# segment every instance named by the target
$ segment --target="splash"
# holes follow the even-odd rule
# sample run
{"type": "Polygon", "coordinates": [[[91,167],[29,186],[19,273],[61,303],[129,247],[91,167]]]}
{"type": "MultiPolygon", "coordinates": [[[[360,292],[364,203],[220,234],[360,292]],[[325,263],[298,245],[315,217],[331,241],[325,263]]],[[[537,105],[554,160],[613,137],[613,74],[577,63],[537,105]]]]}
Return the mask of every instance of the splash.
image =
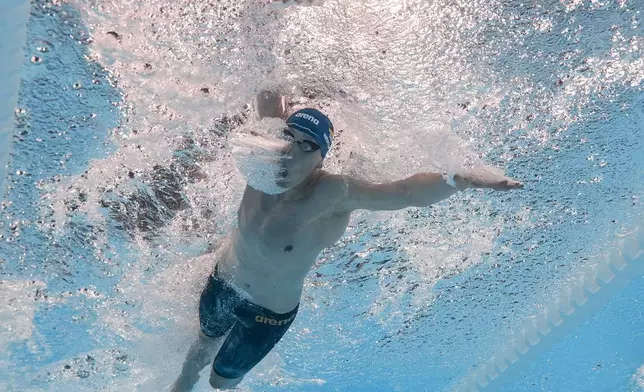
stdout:
{"type": "Polygon", "coordinates": [[[631,380],[632,388],[631,392],[639,392],[644,391],[644,364],[643,366],[639,368],[635,374],[633,375],[631,380]]]}
{"type": "MultiPolygon", "coordinates": [[[[453,130],[470,115],[458,107],[456,93],[477,94],[476,87],[467,92],[454,84],[480,85],[488,75],[478,73],[464,47],[446,57],[441,54],[452,39],[463,39],[479,21],[491,17],[494,6],[486,5],[481,15],[477,4],[463,3],[461,8],[463,24],[446,32],[440,26],[447,11],[436,4],[417,2],[405,8],[394,2],[326,2],[320,7],[258,7],[256,2],[220,2],[199,7],[186,3],[158,4],[152,1],[134,4],[116,1],[111,3],[78,2],[93,33],[93,57],[108,67],[118,79],[119,87],[127,92],[126,120],[115,138],[118,154],[93,162],[90,171],[95,182],[88,187],[74,180],[64,184],[88,188],[91,201],[105,199],[95,189],[114,189],[121,199],[137,191],[121,180],[130,173],[148,173],[174,159],[172,151],[183,150],[182,140],[189,138],[200,155],[190,164],[200,172],[200,178],[181,185],[186,202],[192,208],[178,211],[175,216],[195,222],[206,232],[223,233],[232,221],[245,179],[273,178],[276,166],[266,161],[251,163],[250,158],[261,159],[247,148],[232,149],[245,133],[239,127],[255,117],[251,104],[257,92],[268,87],[288,96],[290,111],[305,106],[319,107],[331,116],[338,129],[334,146],[324,165],[331,171],[357,176],[377,182],[396,179],[424,170],[450,170],[482,162],[453,130]],[[458,80],[442,78],[448,69],[459,74],[458,80]],[[229,164],[232,158],[241,164],[241,173],[229,164]],[[421,30],[412,34],[409,22],[421,30]],[[421,20],[419,15],[432,15],[430,20],[421,20]],[[217,195],[217,203],[208,200],[212,194],[217,195]]],[[[90,216],[100,217],[90,202],[79,207],[90,216]]],[[[426,224],[416,226],[417,237],[428,236],[426,224]]],[[[480,231],[475,228],[488,223],[471,222],[471,234],[480,231]]],[[[267,190],[266,184],[256,181],[253,186],[267,190]]],[[[384,219],[373,215],[370,223],[384,219]]],[[[404,225],[402,218],[390,223],[404,225]]],[[[430,248],[416,254],[431,254],[430,248]]]]}
{"type": "Polygon", "coordinates": [[[280,159],[286,159],[285,154],[289,145],[286,141],[277,137],[287,125],[283,120],[276,118],[265,118],[258,122],[250,121],[236,132],[231,141],[233,157],[248,186],[265,193],[274,195],[282,193],[289,189],[279,185],[280,159]]]}
{"type": "MultiPolygon", "coordinates": [[[[0,316],[6,321],[0,329],[0,352],[6,352],[12,342],[30,341],[33,347],[35,340],[31,341],[33,335],[34,331],[33,318],[38,306],[38,300],[45,300],[43,291],[46,286],[44,282],[36,281],[18,281],[0,280],[0,316]]],[[[0,363],[0,367],[4,367],[4,364],[0,363]]]]}

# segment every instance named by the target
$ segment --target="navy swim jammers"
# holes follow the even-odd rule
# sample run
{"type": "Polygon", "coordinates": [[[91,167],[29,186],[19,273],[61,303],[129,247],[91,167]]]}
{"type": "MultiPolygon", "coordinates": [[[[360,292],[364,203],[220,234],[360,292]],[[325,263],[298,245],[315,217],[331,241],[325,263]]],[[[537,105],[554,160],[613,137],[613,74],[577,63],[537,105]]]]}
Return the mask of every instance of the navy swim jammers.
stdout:
{"type": "Polygon", "coordinates": [[[254,304],[243,298],[224,280],[217,276],[217,269],[215,269],[201,295],[199,307],[200,326],[206,336],[214,338],[223,336],[228,330],[232,329],[220,349],[213,363],[214,371],[219,375],[225,378],[233,379],[241,377],[247,373],[267,355],[287,331],[296,316],[299,305],[289,313],[279,314],[254,304]]]}

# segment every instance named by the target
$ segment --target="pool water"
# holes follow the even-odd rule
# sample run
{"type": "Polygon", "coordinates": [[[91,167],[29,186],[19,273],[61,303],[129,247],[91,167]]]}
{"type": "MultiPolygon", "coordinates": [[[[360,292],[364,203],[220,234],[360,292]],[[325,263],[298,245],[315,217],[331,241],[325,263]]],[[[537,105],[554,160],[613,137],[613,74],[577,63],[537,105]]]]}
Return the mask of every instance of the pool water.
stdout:
{"type": "MultiPolygon", "coordinates": [[[[333,117],[340,135],[328,162],[329,170],[385,181],[417,172],[487,162],[527,184],[521,192],[466,191],[430,208],[413,208],[391,213],[356,213],[344,238],[323,253],[307,281],[299,315],[289,333],[238,389],[244,391],[644,391],[644,275],[642,271],[642,199],[644,187],[644,43],[640,23],[643,6],[639,1],[597,2],[568,1],[535,3],[410,1],[327,1],[321,6],[260,7],[251,1],[218,3],[89,1],[66,3],[38,0],[32,4],[6,193],[1,212],[0,279],[0,391],[159,391],[174,380],[197,327],[195,302],[213,260],[198,255],[208,242],[223,236],[233,219],[244,180],[231,163],[229,137],[249,118],[251,97],[261,86],[274,86],[289,92],[296,104],[321,106],[333,117]],[[492,379],[480,366],[516,343],[528,323],[560,305],[567,289],[578,287],[607,254],[621,248],[630,265],[595,293],[587,292],[588,310],[581,306],[522,356],[492,379]],[[484,375],[485,383],[471,383],[473,375],[484,375]]],[[[203,378],[195,390],[210,390],[203,378]]]]}

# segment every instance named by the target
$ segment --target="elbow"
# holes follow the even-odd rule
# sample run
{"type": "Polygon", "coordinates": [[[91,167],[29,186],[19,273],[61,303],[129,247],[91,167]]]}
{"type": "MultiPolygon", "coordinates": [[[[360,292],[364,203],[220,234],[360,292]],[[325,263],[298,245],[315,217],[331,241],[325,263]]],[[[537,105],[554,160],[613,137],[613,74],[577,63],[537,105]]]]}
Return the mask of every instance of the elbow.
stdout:
{"type": "Polygon", "coordinates": [[[447,199],[458,192],[458,189],[451,187],[445,188],[435,192],[431,192],[423,197],[421,198],[416,198],[411,205],[415,207],[427,207],[440,202],[447,199]]]}

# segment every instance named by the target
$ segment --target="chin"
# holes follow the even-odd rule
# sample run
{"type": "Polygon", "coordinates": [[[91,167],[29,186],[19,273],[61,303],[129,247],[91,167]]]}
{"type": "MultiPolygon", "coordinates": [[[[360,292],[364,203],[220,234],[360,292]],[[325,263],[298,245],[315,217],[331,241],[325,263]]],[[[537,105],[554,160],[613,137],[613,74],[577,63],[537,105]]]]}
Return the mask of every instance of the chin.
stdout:
{"type": "Polygon", "coordinates": [[[250,187],[262,193],[270,195],[278,195],[284,193],[289,189],[291,188],[284,188],[276,186],[274,187],[261,187],[255,186],[252,184],[248,184],[250,187]]]}
{"type": "Polygon", "coordinates": [[[294,187],[289,181],[279,179],[281,180],[265,181],[249,181],[248,186],[260,192],[271,195],[276,195],[284,193],[294,187]]]}

